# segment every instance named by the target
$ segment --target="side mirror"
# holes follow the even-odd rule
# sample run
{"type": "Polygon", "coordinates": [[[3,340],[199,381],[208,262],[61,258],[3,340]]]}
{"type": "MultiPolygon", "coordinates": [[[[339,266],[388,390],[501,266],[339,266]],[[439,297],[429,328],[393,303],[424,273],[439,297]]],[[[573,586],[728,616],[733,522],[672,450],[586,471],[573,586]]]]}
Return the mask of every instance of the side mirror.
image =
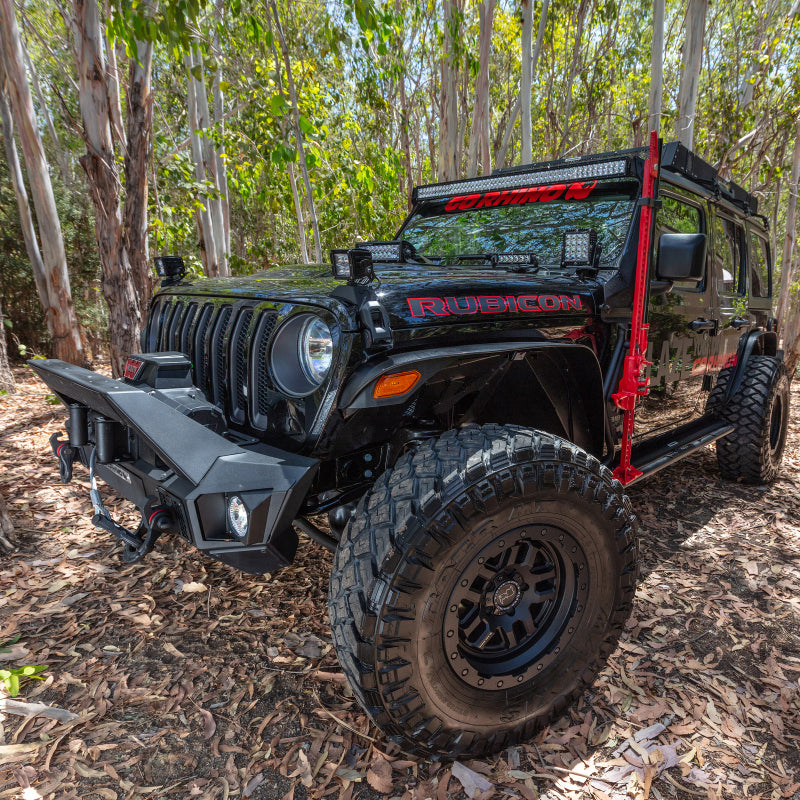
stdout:
{"type": "Polygon", "coordinates": [[[659,240],[656,272],[658,279],[669,281],[692,281],[699,283],[705,275],[707,242],[706,233],[666,233],[661,235],[659,240]]]}

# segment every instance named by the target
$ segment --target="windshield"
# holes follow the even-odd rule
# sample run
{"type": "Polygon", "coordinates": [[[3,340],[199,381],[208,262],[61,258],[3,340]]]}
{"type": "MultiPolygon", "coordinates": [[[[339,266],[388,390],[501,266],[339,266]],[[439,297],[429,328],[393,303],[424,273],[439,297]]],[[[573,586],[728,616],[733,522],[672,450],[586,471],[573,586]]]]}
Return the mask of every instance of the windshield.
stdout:
{"type": "Polygon", "coordinates": [[[453,201],[427,204],[413,215],[401,232],[402,238],[411,243],[418,255],[434,263],[455,264],[463,260],[463,256],[484,256],[488,260],[492,255],[509,254],[532,254],[544,268],[561,266],[563,236],[566,231],[577,229],[594,229],[602,249],[598,264],[600,268],[612,267],[622,251],[633,211],[638,185],[632,181],[597,189],[585,199],[555,199],[548,202],[531,202],[490,207],[463,209],[453,201]]]}

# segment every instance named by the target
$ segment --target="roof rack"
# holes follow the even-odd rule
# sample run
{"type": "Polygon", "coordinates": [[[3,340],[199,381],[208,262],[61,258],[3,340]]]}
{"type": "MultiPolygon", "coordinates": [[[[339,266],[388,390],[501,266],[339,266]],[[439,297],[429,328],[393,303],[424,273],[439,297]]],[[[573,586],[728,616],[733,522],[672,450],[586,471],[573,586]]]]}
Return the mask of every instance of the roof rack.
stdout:
{"type": "Polygon", "coordinates": [[[695,154],[678,141],[663,144],[662,150],[661,167],[666,170],[680,174],[704,186],[723,198],[752,215],[758,215],[758,199],[734,182],[721,179],[713,166],[695,154]]]}

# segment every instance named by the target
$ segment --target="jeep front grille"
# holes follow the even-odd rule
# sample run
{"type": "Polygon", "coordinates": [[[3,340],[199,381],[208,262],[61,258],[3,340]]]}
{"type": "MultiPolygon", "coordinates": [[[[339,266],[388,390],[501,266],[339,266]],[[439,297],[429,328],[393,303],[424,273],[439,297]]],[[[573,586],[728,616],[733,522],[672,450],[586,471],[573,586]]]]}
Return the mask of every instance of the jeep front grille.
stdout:
{"type": "Polygon", "coordinates": [[[266,368],[268,347],[277,322],[277,312],[273,310],[205,302],[201,299],[186,301],[163,298],[157,300],[151,311],[145,339],[150,352],[177,350],[185,353],[192,363],[193,383],[225,413],[229,422],[239,427],[248,425],[257,430],[265,430],[268,422],[269,392],[276,392],[266,368]]]}

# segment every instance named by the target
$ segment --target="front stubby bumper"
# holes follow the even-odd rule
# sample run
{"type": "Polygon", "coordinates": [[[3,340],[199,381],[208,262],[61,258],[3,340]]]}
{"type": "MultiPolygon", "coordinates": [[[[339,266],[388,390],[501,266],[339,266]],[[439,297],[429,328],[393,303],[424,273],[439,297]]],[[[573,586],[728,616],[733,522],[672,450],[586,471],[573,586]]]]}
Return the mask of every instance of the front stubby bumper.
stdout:
{"type": "Polygon", "coordinates": [[[142,511],[144,532],[157,516],[163,529],[173,529],[204,553],[248,573],[259,574],[272,571],[293,561],[298,541],[292,523],[316,473],[319,462],[252,441],[235,442],[211,428],[224,431],[199,390],[183,386],[178,401],[170,392],[111,378],[61,361],[36,359],[28,363],[69,409],[68,441],[53,443],[61,464],[62,479],[69,480],[73,458],[88,467],[93,463],[95,474],[142,511]],[[248,530],[238,536],[228,516],[228,503],[237,496],[247,509],[248,530]]]}

